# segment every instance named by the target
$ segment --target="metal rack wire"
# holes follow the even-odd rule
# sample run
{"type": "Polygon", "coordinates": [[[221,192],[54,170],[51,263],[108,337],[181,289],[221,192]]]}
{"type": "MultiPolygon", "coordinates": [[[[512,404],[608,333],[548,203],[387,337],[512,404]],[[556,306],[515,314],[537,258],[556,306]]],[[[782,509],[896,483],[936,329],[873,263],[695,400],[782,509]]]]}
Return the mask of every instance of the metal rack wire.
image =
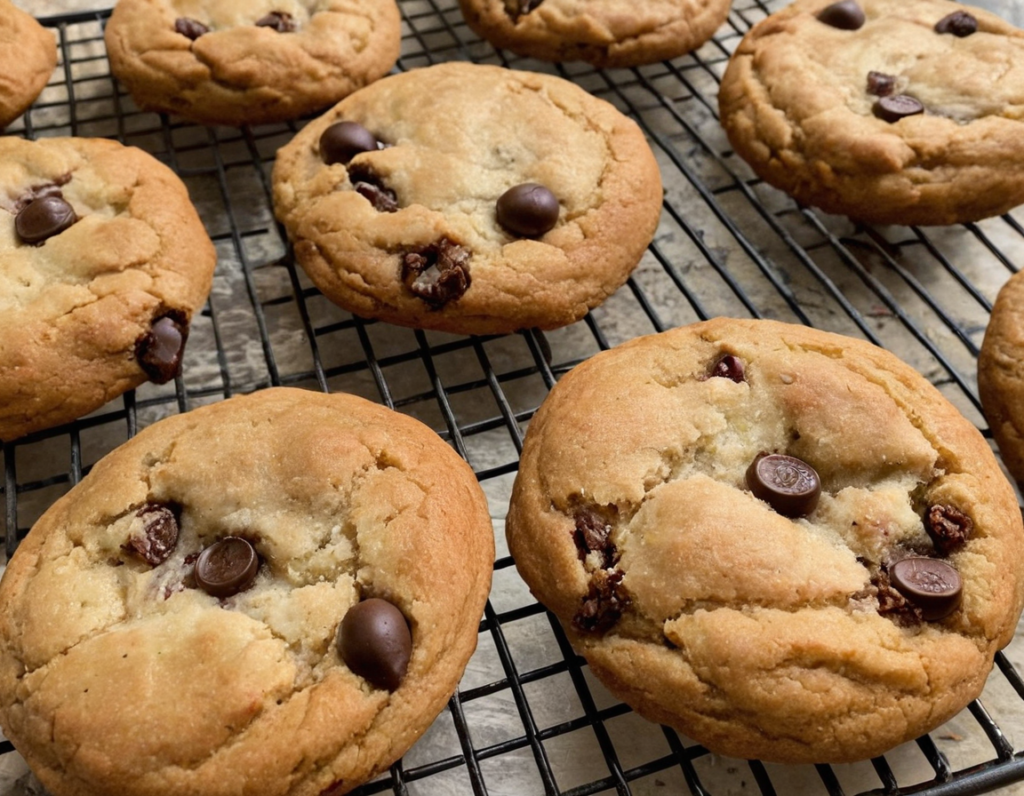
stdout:
{"type": "MultiPolygon", "coordinates": [[[[869,228],[803,208],[756,179],[731,150],[717,122],[716,88],[729,54],[747,29],[783,2],[738,0],[723,30],[699,51],[670,62],[606,72],[579,64],[549,65],[497,51],[467,30],[454,0],[399,0],[403,16],[403,71],[454,58],[555,73],[576,82],[638,120],[662,166],[666,194],[660,231],[627,286],[578,324],[555,332],[472,338],[401,329],[352,317],[325,300],[293,263],[283,234],[272,218],[269,178],[276,149],[292,137],[298,123],[238,129],[200,127],[138,109],[110,75],[101,37],[107,12],[72,14],[43,20],[58,32],[61,58],[56,76],[33,108],[8,134],[104,136],[141,147],[168,164],[184,179],[218,249],[219,264],[210,301],[194,323],[182,376],[167,386],[147,385],[83,419],[1,447],[3,512],[0,523],[8,556],[37,517],[107,452],[158,418],[241,393],[281,384],[357,393],[419,418],[440,433],[471,464],[489,495],[499,540],[494,589],[480,628],[479,650],[449,708],[403,761],[355,793],[583,796],[594,794],[690,793],[699,796],[788,793],[953,795],[986,792],[1024,780],[1024,756],[1009,736],[1024,732],[1024,641],[1002,652],[984,695],[948,725],[883,757],[855,766],[786,767],[718,758],[675,732],[643,721],[601,688],[548,614],[530,596],[500,543],[501,524],[527,421],[558,377],[595,352],[636,336],[717,315],[772,317],[861,337],[891,349],[930,378],[980,428],[986,428],[976,393],[975,360],[996,292],[1024,258],[1024,214],[949,229],[869,228]]],[[[17,755],[5,741],[0,759],[17,755]]]]}

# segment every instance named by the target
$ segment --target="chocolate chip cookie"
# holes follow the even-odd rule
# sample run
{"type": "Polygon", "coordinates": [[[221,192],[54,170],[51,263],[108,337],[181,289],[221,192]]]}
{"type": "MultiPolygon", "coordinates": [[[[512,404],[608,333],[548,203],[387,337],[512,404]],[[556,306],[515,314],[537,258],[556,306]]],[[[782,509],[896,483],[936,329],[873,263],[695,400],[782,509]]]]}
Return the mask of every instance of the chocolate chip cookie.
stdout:
{"type": "Polygon", "coordinates": [[[282,121],[320,110],[387,73],[396,62],[400,48],[400,16],[395,0],[198,0],[186,4],[172,0],[118,0],[104,33],[112,71],[143,109],[177,114],[200,123],[238,125],[282,121]]]}
{"type": "Polygon", "coordinates": [[[791,194],[799,202],[869,223],[937,225],[971,221],[1003,213],[1024,201],[1024,32],[983,10],[943,0],[798,0],[754,26],[735,50],[723,79],[719,97],[722,123],[736,152],[767,182],[791,194]]]}
{"type": "Polygon", "coordinates": [[[167,382],[178,373],[192,315],[207,300],[216,261],[214,248],[181,180],[168,168],[143,151],[103,139],[55,138],[33,142],[12,136],[0,138],[0,285],[0,440],[6,441],[78,418],[144,381],[167,382]]]}
{"type": "Polygon", "coordinates": [[[610,105],[569,82],[553,76],[466,63],[448,63],[390,76],[350,96],[306,127],[278,153],[273,175],[275,212],[288,229],[299,262],[325,296],[355,314],[407,326],[473,334],[504,333],[531,327],[552,328],[576,321],[621,286],[638,263],[658,224],[661,205],[661,182],[657,163],[638,126],[610,105]]]}
{"type": "Polygon", "coordinates": [[[523,55],[550,61],[585,61],[599,67],[626,67],[652,63],[677,57],[702,46],[726,20],[732,0],[649,0],[643,3],[621,0],[590,2],[578,0],[460,0],[460,8],[469,27],[496,46],[523,55]]]}
{"type": "Polygon", "coordinates": [[[1024,529],[1012,489],[982,435],[919,374],[884,350],[856,339],[771,321],[718,319],[634,340],[580,364],[557,384],[529,426],[507,522],[508,543],[519,571],[539,600],[558,616],[574,646],[613,693],[649,719],[671,725],[718,753],[783,762],[845,762],[876,756],[945,722],[981,692],[996,651],[1011,641],[1024,598],[1024,529]]]}
{"type": "Polygon", "coordinates": [[[17,8],[8,0],[0,0],[0,79],[2,87],[0,91],[0,128],[5,127],[22,114],[38,96],[46,85],[55,68],[57,55],[54,35],[37,22],[35,18],[17,8]]]}
{"type": "Polygon", "coordinates": [[[14,554],[0,584],[0,726],[54,796],[223,796],[230,793],[301,796],[346,793],[399,757],[421,734],[449,699],[474,648],[493,566],[494,538],[486,502],[471,470],[437,435],[417,421],[352,396],[273,388],[161,420],[110,454],[40,519],[14,554]]]}

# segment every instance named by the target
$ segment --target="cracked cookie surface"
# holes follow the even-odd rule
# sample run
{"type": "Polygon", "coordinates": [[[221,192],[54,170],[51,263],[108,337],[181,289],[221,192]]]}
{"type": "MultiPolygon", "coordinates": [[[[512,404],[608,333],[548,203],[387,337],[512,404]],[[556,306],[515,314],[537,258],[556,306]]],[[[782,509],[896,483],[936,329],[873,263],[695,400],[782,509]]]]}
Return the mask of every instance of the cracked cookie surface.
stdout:
{"type": "Polygon", "coordinates": [[[677,57],[702,46],[726,20],[731,4],[730,0],[650,0],[641,4],[628,0],[460,0],[461,11],[471,29],[497,47],[508,49],[518,54],[555,62],[585,61],[599,67],[626,67],[652,63],[677,57]]]}
{"type": "Polygon", "coordinates": [[[54,35],[37,22],[32,16],[22,11],[7,0],[0,0],[0,130],[22,114],[38,96],[46,85],[56,65],[57,53],[54,35]]]}
{"type": "Polygon", "coordinates": [[[778,322],[718,319],[626,343],[580,364],[558,383],[529,425],[506,527],[510,550],[533,594],[558,616],[572,643],[611,691],[649,719],[674,726],[717,753],[782,762],[841,762],[869,758],[940,725],[980,693],[997,651],[1011,640],[1024,597],[1024,581],[1018,563],[1024,550],[1024,529],[1013,492],[981,434],[920,375],[887,352],[862,341],[778,322]],[[755,498],[748,469],[764,453],[793,457],[814,471],[821,494],[784,516],[775,497],[755,498]]]}
{"type": "MultiPolygon", "coordinates": [[[[170,417],[148,428],[96,464],[87,477],[45,513],[16,551],[0,585],[0,723],[47,788],[57,796],[110,794],[343,794],[394,761],[415,741],[444,706],[473,650],[493,565],[494,539],[486,502],[471,470],[438,436],[417,421],[353,396],[274,388],[170,417]],[[387,602],[412,633],[405,666],[375,684],[372,642],[369,670],[349,665],[336,636],[352,607],[387,602]],[[242,582],[211,591],[210,581],[226,582],[205,559],[225,541],[255,550],[259,567],[242,582]]],[[[377,645],[377,661],[390,662],[388,647],[377,645]]]]}
{"type": "Polygon", "coordinates": [[[466,63],[448,63],[390,76],[350,96],[304,129],[279,152],[274,171],[275,213],[287,228],[299,261],[325,296],[355,314],[409,326],[461,333],[503,333],[531,327],[552,328],[576,321],[621,286],[638,263],[657,228],[661,207],[661,181],[657,163],[639,127],[609,104],[558,77],[466,63]],[[531,238],[508,231],[497,222],[497,200],[523,185],[540,185],[551,193],[527,192],[514,207],[518,220],[536,221],[531,198],[557,199],[558,212],[551,228],[531,238]]]}
{"type": "Polygon", "coordinates": [[[323,108],[389,72],[400,52],[400,15],[395,0],[118,0],[104,33],[112,71],[142,108],[177,114],[200,123],[240,125],[285,121],[323,108]]]}
{"type": "Polygon", "coordinates": [[[862,12],[824,13],[841,4],[824,0],[798,0],[756,25],[744,38],[730,60],[719,94],[721,121],[735,150],[760,177],[806,204],[861,221],[886,224],[948,224],[976,220],[1005,212],[1024,201],[1024,32],[982,9],[943,0],[847,0],[862,12]],[[970,24],[956,25],[949,19],[970,20],[970,24]]]}
{"type": "Polygon", "coordinates": [[[102,139],[49,139],[33,142],[14,137],[0,138],[0,324],[0,440],[6,441],[78,418],[147,380],[168,381],[177,370],[192,314],[203,305],[210,290],[217,255],[182,182],[169,168],[141,150],[102,139]]]}

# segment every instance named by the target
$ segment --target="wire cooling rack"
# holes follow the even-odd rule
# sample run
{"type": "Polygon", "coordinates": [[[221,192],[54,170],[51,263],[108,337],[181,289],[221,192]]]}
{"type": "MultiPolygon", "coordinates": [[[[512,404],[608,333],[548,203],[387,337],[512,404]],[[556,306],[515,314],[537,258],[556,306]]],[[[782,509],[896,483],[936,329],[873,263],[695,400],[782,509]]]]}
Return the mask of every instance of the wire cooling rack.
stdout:
{"type": "MultiPolygon", "coordinates": [[[[499,549],[493,589],[479,633],[479,646],[456,695],[422,740],[390,771],[359,789],[356,794],[537,796],[601,794],[727,796],[735,794],[973,794],[999,789],[1023,792],[1024,754],[1012,738],[1024,734],[1024,640],[1001,652],[982,698],[941,728],[876,760],[845,766],[780,766],[721,758],[668,729],[646,722],[607,694],[568,645],[554,620],[530,597],[503,545],[502,524],[526,424],[558,377],[595,352],[637,336],[717,315],[778,318],[864,338],[894,351],[932,380],[987,435],[976,391],[975,361],[996,292],[1024,259],[1024,216],[1017,214],[954,228],[863,227],[805,209],[759,181],[731,151],[717,120],[716,91],[729,54],[749,27],[784,3],[737,0],[726,25],[699,51],[671,62],[606,72],[578,64],[550,65],[497,51],[467,30],[454,0],[400,0],[403,19],[402,71],[454,58],[550,72],[574,81],[636,119],[648,136],[662,169],[666,192],[659,232],[627,286],[578,324],[552,332],[476,338],[409,330],[355,318],[326,301],[293,264],[285,237],[272,218],[269,178],[276,150],[291,138],[301,123],[238,129],[201,127],[139,110],[111,77],[101,37],[107,12],[64,15],[43,20],[58,32],[61,60],[53,79],[31,111],[6,132],[34,138],[62,135],[110,137],[140,147],[170,165],[185,181],[219,253],[211,300],[194,322],[181,378],[161,387],[147,384],[84,419],[1,447],[3,512],[0,527],[8,556],[38,516],[111,449],[160,417],[275,384],[356,393],[416,417],[434,428],[472,465],[490,499],[499,549]]],[[[0,745],[5,794],[41,793],[9,743],[0,745]]]]}

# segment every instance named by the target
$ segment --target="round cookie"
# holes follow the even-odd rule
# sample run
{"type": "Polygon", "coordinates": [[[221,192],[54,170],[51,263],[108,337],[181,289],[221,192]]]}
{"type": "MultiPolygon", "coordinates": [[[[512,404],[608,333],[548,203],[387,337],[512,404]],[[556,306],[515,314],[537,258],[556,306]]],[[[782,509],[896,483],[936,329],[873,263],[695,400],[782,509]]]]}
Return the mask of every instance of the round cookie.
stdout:
{"type": "Polygon", "coordinates": [[[639,4],[630,0],[460,0],[460,8],[469,27],[497,47],[508,49],[518,54],[555,62],[584,61],[598,67],[626,67],[652,63],[677,57],[702,46],[726,20],[732,0],[652,0],[639,4]]]}
{"type": "Polygon", "coordinates": [[[1011,641],[1024,598],[1024,529],[1012,489],[982,436],[923,377],[889,353],[862,341],[772,321],[718,319],[634,340],[584,362],[559,381],[529,425],[507,523],[508,544],[520,572],[536,597],[558,616],[571,642],[610,691],[649,719],[674,726],[716,753],[790,763],[846,762],[872,757],[939,726],[981,692],[996,651],[1011,641]]]}
{"type": "Polygon", "coordinates": [[[1019,273],[1010,278],[1002,287],[994,304],[978,359],[978,387],[983,409],[1004,462],[1012,476],[1020,483],[1024,483],[1024,277],[1019,273]]]}
{"type": "Polygon", "coordinates": [[[438,436],[417,421],[356,397],[276,387],[161,420],[110,454],[40,519],[13,555],[0,585],[0,726],[54,796],[225,796],[242,793],[299,796],[345,793],[393,762],[420,736],[450,697],[474,648],[491,577],[495,542],[486,502],[471,470],[438,436]]]}
{"type": "Polygon", "coordinates": [[[722,123],[736,152],[767,182],[791,194],[799,202],[869,223],[937,225],[971,221],[1003,213],[1024,201],[1024,32],[983,10],[943,0],[798,0],[754,26],[737,47],[721,83],[719,98],[722,123]]]}
{"type": "Polygon", "coordinates": [[[396,62],[401,47],[400,13],[394,0],[130,0],[119,0],[106,26],[105,39],[112,72],[121,81],[142,109],[173,113],[200,123],[238,125],[283,121],[320,110],[387,73],[396,62]]]}
{"type": "Polygon", "coordinates": [[[178,373],[191,317],[203,305],[210,290],[217,255],[182,182],[171,170],[143,151],[104,139],[58,138],[33,141],[3,136],[0,140],[0,266],[0,442],[79,418],[145,381],[166,382],[178,373]]]}
{"type": "Polygon", "coordinates": [[[22,11],[7,0],[0,0],[0,129],[5,127],[21,115],[38,96],[46,85],[55,68],[57,56],[54,34],[42,26],[30,15],[22,11]]]}
{"type": "Polygon", "coordinates": [[[559,77],[467,63],[447,63],[390,76],[350,96],[299,132],[278,154],[273,174],[275,213],[288,229],[298,260],[324,295],[353,313],[406,326],[472,334],[504,333],[530,327],[553,328],[571,323],[602,302],[627,280],[654,234],[660,215],[662,191],[658,165],[638,126],[607,103],[559,77]]]}

